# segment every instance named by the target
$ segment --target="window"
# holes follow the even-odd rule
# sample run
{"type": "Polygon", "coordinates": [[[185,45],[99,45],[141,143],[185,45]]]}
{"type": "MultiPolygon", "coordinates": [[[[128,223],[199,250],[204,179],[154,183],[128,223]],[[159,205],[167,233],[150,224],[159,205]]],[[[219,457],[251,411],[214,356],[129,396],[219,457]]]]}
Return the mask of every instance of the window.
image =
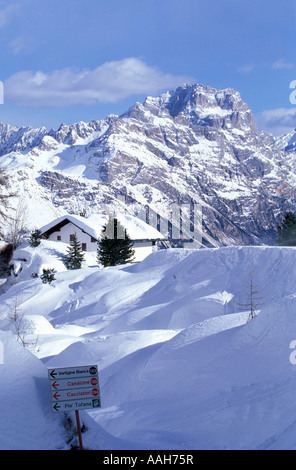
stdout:
{"type": "Polygon", "coordinates": [[[57,237],[57,241],[61,241],[61,236],[59,234],[57,237]]]}
{"type": "Polygon", "coordinates": [[[91,242],[94,243],[96,242],[96,239],[93,237],[91,237],[91,242]]]}
{"type": "Polygon", "coordinates": [[[82,251],[87,251],[87,244],[86,243],[82,243],[81,246],[82,251]]]}
{"type": "Polygon", "coordinates": [[[74,241],[75,235],[76,234],[70,234],[70,242],[74,241]]]}

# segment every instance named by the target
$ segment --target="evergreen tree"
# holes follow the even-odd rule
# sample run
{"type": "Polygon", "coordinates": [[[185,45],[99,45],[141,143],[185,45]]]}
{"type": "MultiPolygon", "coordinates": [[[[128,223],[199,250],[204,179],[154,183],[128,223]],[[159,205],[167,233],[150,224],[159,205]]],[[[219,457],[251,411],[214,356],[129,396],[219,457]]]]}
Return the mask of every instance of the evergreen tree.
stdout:
{"type": "Polygon", "coordinates": [[[285,217],[282,219],[281,223],[278,227],[279,245],[288,246],[296,246],[296,214],[290,211],[286,213],[285,217]]]}
{"type": "Polygon", "coordinates": [[[81,245],[77,238],[76,234],[75,233],[71,242],[70,241],[70,245],[67,249],[68,253],[69,254],[64,257],[64,261],[67,268],[67,269],[71,270],[76,269],[80,269],[84,260],[84,254],[82,250],[81,245]]]}
{"type": "Polygon", "coordinates": [[[37,229],[33,231],[32,230],[30,238],[28,239],[29,245],[33,247],[37,247],[40,244],[41,240],[41,235],[42,235],[40,230],[37,229]]]}
{"type": "MultiPolygon", "coordinates": [[[[43,273],[40,277],[43,283],[47,283],[49,284],[56,279],[55,276],[56,270],[53,268],[49,268],[47,269],[43,269],[43,273]]],[[[33,277],[37,277],[39,276],[35,276],[33,277]]]]}
{"type": "Polygon", "coordinates": [[[127,263],[132,261],[134,257],[134,251],[132,248],[133,244],[126,230],[116,218],[109,218],[108,222],[103,229],[103,234],[101,238],[98,242],[97,257],[97,261],[105,267],[108,266],[113,266],[127,263]]]}

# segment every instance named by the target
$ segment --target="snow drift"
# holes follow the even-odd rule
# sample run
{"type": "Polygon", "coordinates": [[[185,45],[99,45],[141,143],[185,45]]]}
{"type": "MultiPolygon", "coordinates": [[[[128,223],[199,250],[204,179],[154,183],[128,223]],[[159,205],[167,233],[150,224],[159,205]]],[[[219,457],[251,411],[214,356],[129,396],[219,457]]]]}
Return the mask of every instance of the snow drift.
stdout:
{"type": "Polygon", "coordinates": [[[230,247],[192,251],[179,249],[160,250],[140,263],[102,269],[91,260],[79,271],[66,271],[61,261],[62,246],[44,241],[36,250],[25,246],[15,252],[15,260],[21,259],[17,277],[12,276],[3,287],[1,307],[1,340],[4,345],[4,364],[0,365],[2,402],[0,429],[1,449],[69,448],[75,437],[70,438],[63,413],[52,413],[48,395],[47,368],[97,363],[99,368],[102,409],[81,413],[87,428],[84,437],[85,447],[96,449],[296,449],[294,434],[296,428],[295,381],[296,367],[290,360],[290,344],[296,337],[295,317],[296,295],[294,270],[296,254],[295,248],[261,247],[230,247]],[[12,324],[7,318],[17,299],[18,310],[30,323],[29,340],[38,337],[37,347],[24,348],[17,343],[12,324]],[[249,310],[242,311],[241,305],[249,302],[250,270],[263,298],[256,317],[249,322],[249,310]],[[42,284],[39,278],[31,279],[32,272],[39,272],[45,264],[57,269],[56,280],[50,285],[42,284]],[[22,392],[14,387],[15,379],[25,382],[22,392]],[[33,424],[26,429],[27,419],[33,424]]]}

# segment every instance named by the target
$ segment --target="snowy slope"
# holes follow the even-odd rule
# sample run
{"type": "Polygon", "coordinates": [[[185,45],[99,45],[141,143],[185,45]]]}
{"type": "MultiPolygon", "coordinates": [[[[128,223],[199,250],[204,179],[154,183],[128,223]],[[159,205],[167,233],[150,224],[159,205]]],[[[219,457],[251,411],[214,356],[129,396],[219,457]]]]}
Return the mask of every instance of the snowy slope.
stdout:
{"type": "MultiPolygon", "coordinates": [[[[78,446],[75,418],[71,416],[64,416],[63,413],[54,414],[49,406],[51,398],[48,384],[47,367],[16,341],[12,333],[0,331],[0,340],[4,351],[3,364],[0,364],[0,378],[1,382],[0,399],[0,412],[1,416],[0,429],[0,450],[51,450],[56,449],[67,450],[78,446]]],[[[106,448],[124,449],[126,444],[110,435],[97,425],[85,413],[81,413],[83,422],[87,428],[91,428],[87,431],[88,437],[88,445],[84,448],[99,448],[97,443],[100,439],[100,445],[106,448]]]]}
{"type": "Polygon", "coordinates": [[[94,449],[137,449],[295,449],[296,408],[295,401],[295,365],[290,362],[290,342],[296,339],[295,316],[296,298],[294,268],[296,260],[296,250],[292,248],[264,247],[230,247],[192,251],[173,249],[158,251],[139,264],[100,269],[90,259],[80,271],[66,271],[60,260],[62,246],[43,241],[35,250],[24,246],[15,252],[15,260],[22,259],[18,277],[10,277],[1,297],[1,340],[4,344],[4,364],[0,366],[3,402],[1,412],[5,419],[0,421],[0,440],[2,448],[70,448],[66,441],[69,433],[63,425],[62,414],[55,415],[48,407],[46,368],[98,363],[103,406],[100,410],[81,413],[88,429],[84,436],[84,445],[94,449]],[[13,336],[13,328],[6,316],[17,300],[19,310],[31,324],[28,339],[38,338],[37,346],[21,347],[13,336]],[[255,319],[247,322],[249,312],[241,309],[240,304],[248,303],[249,275],[252,268],[254,282],[262,292],[262,305],[255,319]],[[50,286],[30,277],[32,272],[39,272],[44,265],[57,268],[56,280],[50,286]],[[14,377],[19,377],[24,383],[23,396],[14,386],[14,377]],[[29,415],[33,424],[25,431],[25,422],[29,415]],[[20,418],[15,422],[16,410],[20,418]]]}

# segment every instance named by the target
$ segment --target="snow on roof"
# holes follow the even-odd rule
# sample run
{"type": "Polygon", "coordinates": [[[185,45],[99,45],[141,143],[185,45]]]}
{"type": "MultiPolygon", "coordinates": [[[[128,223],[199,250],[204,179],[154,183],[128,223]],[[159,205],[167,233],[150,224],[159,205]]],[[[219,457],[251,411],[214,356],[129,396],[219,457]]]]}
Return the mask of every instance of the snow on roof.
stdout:
{"type": "MultiPolygon", "coordinates": [[[[96,239],[100,238],[103,226],[108,222],[108,216],[99,214],[93,215],[87,218],[82,216],[66,214],[56,219],[39,229],[43,234],[67,220],[91,236],[96,239]]],[[[120,214],[115,216],[126,229],[128,234],[132,240],[150,240],[165,239],[164,235],[155,228],[138,218],[125,214],[120,214]]]]}
{"type": "Polygon", "coordinates": [[[87,219],[83,217],[70,215],[66,215],[62,216],[52,221],[44,226],[40,228],[41,233],[43,234],[49,231],[51,231],[57,226],[67,221],[67,220],[87,233],[91,236],[95,238],[98,238],[98,231],[93,228],[95,227],[93,227],[87,223],[86,222],[87,219]]]}

